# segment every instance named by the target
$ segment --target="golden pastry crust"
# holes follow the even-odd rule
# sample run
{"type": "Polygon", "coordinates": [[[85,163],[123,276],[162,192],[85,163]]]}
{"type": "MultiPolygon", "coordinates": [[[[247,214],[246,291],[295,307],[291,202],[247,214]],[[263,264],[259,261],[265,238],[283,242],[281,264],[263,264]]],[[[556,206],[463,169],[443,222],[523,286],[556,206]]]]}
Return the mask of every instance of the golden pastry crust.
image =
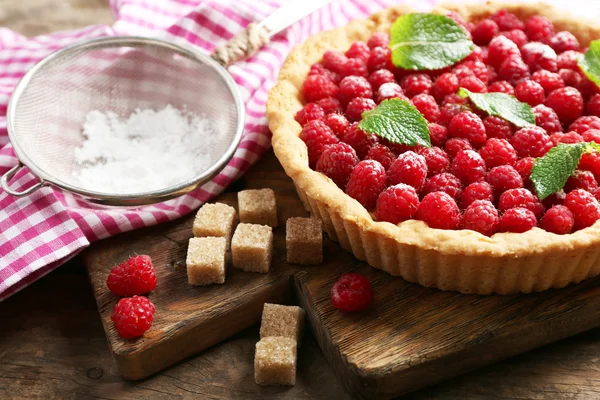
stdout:
{"type": "MultiPolygon", "coordinates": [[[[413,11],[405,6],[397,6],[382,11],[365,20],[352,21],[345,27],[317,34],[295,48],[284,63],[277,82],[270,92],[267,104],[267,113],[274,151],[288,175],[292,178],[305,205],[314,215],[322,219],[324,227],[330,236],[358,258],[391,274],[422,285],[467,293],[490,294],[526,293],[561,287],[600,274],[600,221],[592,226],[569,235],[558,235],[536,228],[524,233],[498,233],[489,238],[471,230],[442,230],[430,228],[422,221],[410,220],[397,225],[375,221],[366,209],[336,186],[328,177],[309,168],[306,144],[299,138],[301,127],[294,119],[294,114],[303,107],[301,89],[311,65],[319,61],[325,51],[335,49],[345,51],[353,41],[366,41],[375,31],[387,31],[398,16],[413,11]]],[[[472,5],[445,4],[433,11],[440,13],[450,10],[457,11],[467,20],[478,21],[504,7],[524,19],[536,14],[544,15],[553,21],[557,30],[567,30],[573,33],[585,48],[593,38],[600,38],[600,28],[587,21],[582,21],[544,4],[518,4],[494,2],[472,5]]]]}

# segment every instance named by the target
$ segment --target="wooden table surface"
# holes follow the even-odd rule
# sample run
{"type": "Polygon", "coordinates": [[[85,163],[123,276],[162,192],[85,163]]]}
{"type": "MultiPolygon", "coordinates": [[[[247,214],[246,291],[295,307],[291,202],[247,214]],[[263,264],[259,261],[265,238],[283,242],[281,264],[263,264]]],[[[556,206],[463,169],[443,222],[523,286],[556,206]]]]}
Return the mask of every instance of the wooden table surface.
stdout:
{"type": "MultiPolygon", "coordinates": [[[[80,260],[76,259],[0,304],[0,399],[20,398],[69,399],[96,398],[100,399],[251,398],[269,399],[284,398],[322,398],[337,399],[352,398],[336,378],[311,335],[307,335],[299,360],[298,381],[294,388],[261,388],[253,383],[253,347],[258,338],[258,331],[256,327],[241,333],[230,339],[155,376],[139,382],[125,382],[120,379],[108,348],[88,279],[80,260]]],[[[405,396],[404,400],[429,399],[445,400],[454,399],[600,399],[600,328],[579,335],[462,376],[433,387],[405,396]]],[[[96,23],[110,23],[112,17],[104,0],[0,0],[0,26],[12,28],[27,36],[96,23]]],[[[262,163],[276,163],[271,155],[262,163]]]]}

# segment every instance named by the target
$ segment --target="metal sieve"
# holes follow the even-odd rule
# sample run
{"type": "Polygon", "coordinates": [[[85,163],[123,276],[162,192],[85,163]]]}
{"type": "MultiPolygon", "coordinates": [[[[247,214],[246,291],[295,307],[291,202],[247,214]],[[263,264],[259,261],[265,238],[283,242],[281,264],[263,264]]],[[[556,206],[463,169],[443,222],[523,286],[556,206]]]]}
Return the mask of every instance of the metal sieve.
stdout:
{"type": "MultiPolygon", "coordinates": [[[[164,201],[186,193],[209,181],[225,167],[238,147],[243,130],[245,109],[238,87],[224,66],[252,53],[268,41],[270,37],[325,4],[329,0],[310,0],[302,2],[290,0],[259,24],[252,25],[243,33],[217,49],[212,57],[190,48],[154,38],[132,37],[111,37],[87,40],[64,48],[51,54],[34,66],[20,81],[12,94],[7,111],[7,130],[19,162],[0,179],[3,190],[14,196],[25,196],[46,185],[54,185],[92,203],[121,206],[136,206],[164,201]],[[83,143],[82,127],[88,113],[93,110],[104,112],[111,111],[125,119],[137,109],[162,109],[169,105],[213,121],[220,136],[219,143],[211,150],[210,168],[198,170],[176,185],[151,191],[134,193],[111,193],[89,190],[78,181],[76,174],[81,167],[75,160],[74,149],[83,143]],[[25,166],[39,178],[39,182],[24,190],[10,189],[10,180],[25,166]]],[[[110,178],[118,179],[129,171],[110,178]]]]}

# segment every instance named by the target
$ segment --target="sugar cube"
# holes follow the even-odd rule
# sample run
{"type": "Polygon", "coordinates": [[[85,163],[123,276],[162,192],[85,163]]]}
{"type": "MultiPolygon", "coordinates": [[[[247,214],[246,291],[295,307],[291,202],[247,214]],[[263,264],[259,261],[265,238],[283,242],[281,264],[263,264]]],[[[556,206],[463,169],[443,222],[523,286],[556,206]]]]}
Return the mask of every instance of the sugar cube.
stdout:
{"type": "Polygon", "coordinates": [[[206,285],[214,283],[224,283],[225,279],[225,265],[226,239],[223,237],[206,237],[202,238],[190,238],[189,243],[186,262],[188,279],[189,284],[194,285],[206,285]]]}
{"type": "Polygon", "coordinates": [[[271,264],[273,249],[273,237],[272,228],[268,226],[254,224],[240,223],[235,230],[231,243],[232,261],[234,266],[245,271],[267,273],[271,264]]]}
{"type": "Polygon", "coordinates": [[[197,212],[193,225],[193,234],[197,237],[225,237],[229,241],[231,237],[232,229],[235,221],[236,213],[235,209],[232,207],[222,203],[215,203],[213,204],[204,204],[197,212]]]}
{"type": "Polygon", "coordinates": [[[289,263],[293,263],[306,265],[323,263],[323,244],[322,225],[321,220],[314,218],[309,218],[291,217],[286,222],[286,238],[287,260],[289,263]]]}
{"type": "Polygon", "coordinates": [[[296,361],[297,355],[296,340],[285,337],[267,337],[261,339],[256,345],[254,364],[255,383],[262,385],[294,385],[296,378],[296,361]]]}
{"type": "Polygon", "coordinates": [[[240,218],[240,222],[264,225],[275,227],[278,225],[277,216],[277,212],[275,194],[273,190],[266,188],[267,189],[250,190],[246,190],[238,192],[238,205],[240,218]]]}
{"type": "Polygon", "coordinates": [[[301,331],[304,319],[305,313],[303,309],[297,306],[287,306],[268,303],[264,303],[260,331],[260,337],[279,336],[293,338],[299,345],[300,341],[301,331]]]}

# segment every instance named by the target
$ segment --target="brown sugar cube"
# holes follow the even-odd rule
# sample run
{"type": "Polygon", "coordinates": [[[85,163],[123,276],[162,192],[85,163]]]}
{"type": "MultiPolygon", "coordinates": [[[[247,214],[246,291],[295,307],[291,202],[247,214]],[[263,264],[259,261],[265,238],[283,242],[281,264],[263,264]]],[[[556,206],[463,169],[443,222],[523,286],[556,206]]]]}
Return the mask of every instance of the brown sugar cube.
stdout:
{"type": "Polygon", "coordinates": [[[265,273],[268,272],[271,263],[273,250],[273,237],[272,228],[269,226],[241,223],[237,227],[231,240],[232,261],[234,266],[245,271],[265,273]]]}
{"type": "Polygon", "coordinates": [[[236,213],[235,209],[232,207],[222,203],[215,203],[213,204],[204,204],[197,212],[193,225],[193,234],[197,237],[225,237],[229,241],[231,237],[232,229],[235,221],[236,213]]]}
{"type": "Polygon", "coordinates": [[[307,218],[293,217],[286,220],[286,239],[287,259],[288,263],[293,263],[306,265],[323,263],[323,245],[322,224],[321,220],[314,218],[307,218]]]}
{"type": "Polygon", "coordinates": [[[297,355],[296,340],[285,337],[267,337],[261,339],[256,345],[254,364],[255,383],[262,385],[294,385],[296,378],[296,363],[297,355]]]}
{"type": "Polygon", "coordinates": [[[246,190],[238,192],[238,203],[240,222],[264,225],[275,227],[278,225],[276,203],[275,195],[273,189],[268,189],[250,190],[246,190]]]}
{"type": "Polygon", "coordinates": [[[295,306],[288,306],[266,303],[263,309],[260,330],[260,339],[271,336],[280,336],[295,339],[299,345],[300,342],[301,331],[304,319],[305,313],[302,308],[295,306]]]}
{"type": "Polygon", "coordinates": [[[190,238],[189,243],[186,262],[188,279],[189,284],[194,285],[206,285],[214,283],[224,283],[225,279],[225,265],[226,239],[223,237],[206,237],[202,238],[190,238]]]}

